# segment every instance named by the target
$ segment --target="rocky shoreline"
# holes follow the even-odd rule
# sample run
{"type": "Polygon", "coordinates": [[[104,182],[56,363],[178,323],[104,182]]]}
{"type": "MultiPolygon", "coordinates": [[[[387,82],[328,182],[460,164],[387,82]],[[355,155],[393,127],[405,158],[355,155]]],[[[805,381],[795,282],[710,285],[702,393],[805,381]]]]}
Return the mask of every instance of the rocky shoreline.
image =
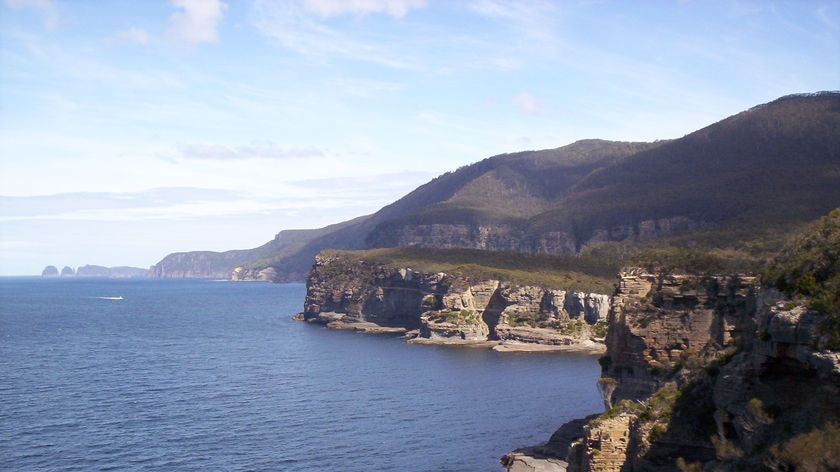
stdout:
{"type": "Polygon", "coordinates": [[[308,279],[304,311],[294,318],[336,329],[355,330],[370,333],[405,333],[408,343],[460,346],[485,347],[504,352],[575,352],[602,354],[606,351],[604,340],[611,297],[601,294],[577,292],[530,286],[520,286],[498,280],[472,280],[461,275],[417,272],[409,268],[397,268],[344,256],[318,256],[308,279]]]}
{"type": "MultiPolygon", "coordinates": [[[[606,347],[603,339],[577,340],[569,340],[558,336],[557,340],[566,341],[562,343],[548,343],[526,342],[515,340],[466,340],[458,338],[421,338],[419,330],[408,330],[404,328],[382,326],[369,322],[353,322],[341,321],[341,314],[322,314],[322,316],[316,323],[321,324],[329,329],[357,331],[368,334],[403,334],[407,344],[430,345],[438,345],[458,347],[485,348],[500,352],[561,352],[582,354],[599,355],[606,352],[606,347]],[[336,317],[334,321],[323,322],[331,317],[336,317]]],[[[306,321],[303,313],[299,313],[291,318],[296,321],[306,321]]]]}
{"type": "Polygon", "coordinates": [[[349,329],[370,333],[402,333],[409,343],[492,349],[504,352],[584,352],[598,356],[603,375],[598,383],[607,411],[598,417],[576,420],[560,428],[546,443],[513,451],[500,459],[509,472],[612,472],[697,470],[795,470],[773,464],[795,464],[813,454],[833,460],[830,452],[797,453],[795,447],[803,442],[830,441],[840,432],[840,354],[830,348],[832,338],[820,332],[824,315],[761,284],[753,275],[730,273],[702,273],[634,267],[622,270],[612,296],[516,285],[497,280],[475,280],[447,273],[425,273],[340,256],[318,257],[308,280],[304,311],[295,318],[335,329],[349,329]]]}

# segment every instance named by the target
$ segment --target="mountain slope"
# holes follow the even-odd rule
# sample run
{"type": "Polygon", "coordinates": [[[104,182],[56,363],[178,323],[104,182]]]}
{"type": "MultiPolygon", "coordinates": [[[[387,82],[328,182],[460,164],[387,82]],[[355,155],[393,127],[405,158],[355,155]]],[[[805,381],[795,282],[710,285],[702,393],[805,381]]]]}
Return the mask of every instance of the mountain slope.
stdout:
{"type": "Polygon", "coordinates": [[[578,241],[586,241],[599,230],[637,224],[641,221],[680,217],[693,221],[698,227],[727,224],[740,224],[760,227],[810,221],[828,212],[840,203],[840,93],[824,93],[807,96],[789,96],[744,112],[651,150],[642,152],[582,179],[554,209],[535,218],[531,230],[538,233],[558,229],[574,229],[578,241]]]}
{"type": "Polygon", "coordinates": [[[555,149],[499,155],[439,176],[372,215],[325,228],[301,232],[293,243],[277,239],[260,248],[219,258],[230,268],[245,264],[253,274],[270,266],[275,280],[302,279],[319,250],[415,247],[458,248],[560,255],[612,251],[620,255],[617,260],[642,249],[671,245],[703,250],[732,249],[760,257],[778,250],[787,233],[804,225],[840,205],[840,92],[824,92],[816,94],[788,96],[732,116],[679,139],[649,143],[625,143],[596,140],[581,141],[555,149]]]}
{"type": "MultiPolygon", "coordinates": [[[[228,277],[235,267],[245,267],[239,277],[256,279],[265,278],[259,273],[266,268],[272,268],[275,281],[304,280],[317,253],[324,249],[364,249],[378,247],[400,246],[382,239],[390,222],[407,218],[429,218],[438,220],[450,213],[456,221],[466,218],[474,220],[487,216],[495,220],[501,219],[494,211],[503,200],[499,198],[481,200],[480,193],[492,194],[494,185],[488,185],[485,180],[517,181],[518,185],[511,185],[519,205],[509,205],[511,214],[521,207],[545,208],[547,203],[560,192],[597,168],[614,163],[640,150],[651,148],[659,144],[639,143],[619,143],[600,140],[586,140],[556,149],[499,155],[442,175],[419,187],[404,197],[373,214],[315,230],[281,231],[273,241],[255,249],[220,252],[200,251],[170,254],[150,269],[150,277],[228,277]]],[[[507,200],[514,200],[509,192],[507,200]]]]}

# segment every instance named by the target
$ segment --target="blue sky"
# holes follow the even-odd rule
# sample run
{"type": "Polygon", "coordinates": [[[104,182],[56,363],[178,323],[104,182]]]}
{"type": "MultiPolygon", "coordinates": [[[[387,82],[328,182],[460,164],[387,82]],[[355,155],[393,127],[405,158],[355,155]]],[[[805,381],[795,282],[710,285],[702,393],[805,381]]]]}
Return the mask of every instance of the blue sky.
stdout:
{"type": "Polygon", "coordinates": [[[373,212],[439,174],[499,153],[558,147],[587,137],[640,142],[679,137],[743,110],[788,94],[840,89],[840,3],[833,1],[616,1],[256,0],[252,1],[184,0],[4,0],[0,8],[0,275],[38,274],[46,264],[76,267],[83,264],[149,266],[173,251],[255,248],[283,229],[316,228],[373,212]]]}

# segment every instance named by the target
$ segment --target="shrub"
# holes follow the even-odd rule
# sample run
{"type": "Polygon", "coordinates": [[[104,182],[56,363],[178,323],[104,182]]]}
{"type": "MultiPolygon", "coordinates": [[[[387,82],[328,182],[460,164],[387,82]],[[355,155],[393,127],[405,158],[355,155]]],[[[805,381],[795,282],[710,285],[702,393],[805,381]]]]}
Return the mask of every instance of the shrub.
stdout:
{"type": "Polygon", "coordinates": [[[825,315],[818,327],[819,332],[827,338],[823,347],[836,350],[840,348],[840,207],[821,219],[805,232],[794,239],[774,258],[762,275],[762,282],[766,285],[774,286],[790,297],[808,297],[809,307],[825,315]]]}
{"type": "Polygon", "coordinates": [[[827,472],[840,470],[840,448],[836,447],[838,437],[840,437],[840,423],[832,422],[808,432],[798,435],[781,445],[771,445],[769,456],[770,461],[775,463],[779,470],[799,470],[813,472],[827,472]]]}
{"type": "Polygon", "coordinates": [[[608,332],[608,323],[599,321],[590,327],[595,337],[601,338],[605,338],[608,332]]]}

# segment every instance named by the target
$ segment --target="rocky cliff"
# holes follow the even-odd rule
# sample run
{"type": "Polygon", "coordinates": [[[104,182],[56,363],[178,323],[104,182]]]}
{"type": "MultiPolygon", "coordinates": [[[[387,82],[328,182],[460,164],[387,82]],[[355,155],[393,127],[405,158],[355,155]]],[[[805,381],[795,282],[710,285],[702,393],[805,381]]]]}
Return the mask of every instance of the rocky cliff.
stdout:
{"type": "Polygon", "coordinates": [[[225,252],[197,251],[170,254],[149,269],[147,276],[157,278],[217,278],[226,279],[230,278],[234,268],[257,257],[249,251],[229,251],[225,252]]]}
{"type": "Polygon", "coordinates": [[[527,449],[505,456],[503,464],[529,463],[532,470],[606,471],[747,470],[836,470],[840,463],[840,444],[834,436],[840,429],[840,353],[826,348],[827,338],[820,327],[826,316],[789,300],[776,290],[759,288],[754,277],[727,275],[654,274],[638,267],[622,273],[609,317],[606,354],[601,360],[603,370],[599,386],[610,410],[584,427],[581,438],[570,447],[542,457],[527,449]],[[816,468],[796,468],[810,459],[816,468]]]}
{"type": "Polygon", "coordinates": [[[514,251],[526,253],[559,254],[578,254],[581,249],[598,243],[609,242],[639,242],[694,230],[703,227],[706,223],[681,216],[674,216],[666,218],[649,219],[630,224],[619,224],[595,227],[587,236],[576,235],[574,231],[562,230],[528,231],[511,224],[485,224],[453,223],[414,224],[408,223],[393,226],[383,225],[368,241],[371,245],[387,247],[466,248],[497,251],[514,251]]]}
{"type": "Polygon", "coordinates": [[[307,295],[301,319],[336,328],[376,331],[389,330],[414,331],[411,342],[428,343],[467,344],[495,341],[500,349],[514,350],[537,346],[560,349],[575,349],[602,351],[610,297],[601,294],[573,292],[540,287],[514,285],[504,281],[488,279],[473,279],[467,276],[442,272],[430,273],[355,258],[346,254],[319,254],[307,282],[307,295]]]}
{"type": "Polygon", "coordinates": [[[688,362],[709,362],[746,333],[754,332],[756,303],[755,280],[754,276],[720,275],[654,274],[640,268],[633,268],[620,274],[610,317],[608,339],[609,353],[602,361],[603,376],[617,381],[617,386],[607,403],[622,399],[642,400],[653,394],[671,375],[688,362]]]}

